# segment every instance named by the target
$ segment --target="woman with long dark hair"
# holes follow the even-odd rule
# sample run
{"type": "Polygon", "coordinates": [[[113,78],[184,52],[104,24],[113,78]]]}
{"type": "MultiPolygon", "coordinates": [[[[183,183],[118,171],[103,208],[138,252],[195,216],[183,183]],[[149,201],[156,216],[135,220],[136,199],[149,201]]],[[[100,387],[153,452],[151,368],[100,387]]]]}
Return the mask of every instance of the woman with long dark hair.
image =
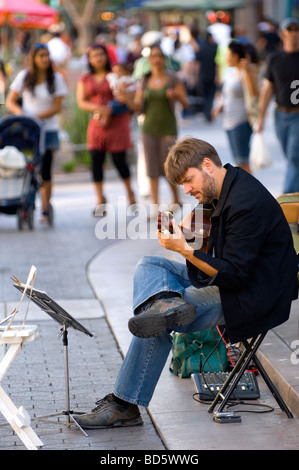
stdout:
{"type": "Polygon", "coordinates": [[[106,156],[106,152],[110,152],[114,164],[124,184],[127,194],[129,204],[135,204],[134,194],[131,187],[130,170],[126,160],[126,151],[132,147],[130,135],[130,113],[127,111],[120,114],[114,115],[108,103],[113,101],[113,94],[106,78],[107,74],[111,71],[111,67],[107,51],[103,45],[97,43],[90,46],[87,52],[89,72],[80,77],[77,88],[77,101],[79,108],[92,114],[87,131],[87,147],[91,154],[92,168],[92,173],[97,202],[94,215],[104,215],[100,208],[97,212],[98,205],[103,209],[106,199],[103,193],[103,183],[104,177],[103,166],[106,156]],[[109,119],[102,120],[104,114],[106,118],[109,114],[109,119]]]}
{"type": "Polygon", "coordinates": [[[224,115],[223,124],[227,134],[230,147],[235,164],[249,172],[250,172],[249,157],[253,122],[251,120],[246,104],[246,93],[252,98],[257,98],[259,93],[258,80],[255,68],[251,61],[246,54],[246,50],[243,44],[237,41],[233,41],[229,44],[226,58],[228,67],[229,67],[225,75],[222,91],[222,102],[219,107],[214,109],[215,118],[220,112],[224,111],[224,115]]]}
{"type": "Polygon", "coordinates": [[[36,43],[30,52],[28,59],[28,68],[20,71],[11,85],[10,89],[6,102],[7,109],[12,113],[18,115],[25,115],[32,116],[42,121],[45,134],[45,152],[42,158],[41,170],[42,186],[40,191],[42,202],[42,221],[49,222],[49,210],[52,191],[52,172],[53,152],[59,148],[59,124],[58,113],[60,112],[64,96],[69,92],[62,76],[54,71],[52,63],[49,56],[49,52],[46,44],[42,43],[36,43]],[[19,98],[22,98],[22,105],[20,105],[19,98]]]}

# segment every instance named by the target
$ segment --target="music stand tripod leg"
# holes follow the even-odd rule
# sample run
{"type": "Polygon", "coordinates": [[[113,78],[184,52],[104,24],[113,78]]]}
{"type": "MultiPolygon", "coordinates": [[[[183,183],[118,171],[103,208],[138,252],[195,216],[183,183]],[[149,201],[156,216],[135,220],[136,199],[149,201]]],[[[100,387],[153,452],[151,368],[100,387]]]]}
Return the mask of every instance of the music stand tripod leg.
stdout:
{"type": "MultiPolygon", "coordinates": [[[[68,333],[67,329],[65,325],[63,325],[62,330],[62,341],[64,352],[64,360],[65,382],[65,392],[66,410],[61,412],[36,418],[33,420],[48,423],[46,422],[57,424],[61,423],[46,419],[48,418],[62,416],[66,416],[65,426],[70,427],[72,423],[76,425],[85,436],[88,437],[88,435],[79,424],[74,417],[70,408],[70,397],[69,376],[69,372],[68,349],[68,333]]],[[[80,412],[76,412],[76,414],[85,414],[80,412]]]]}
{"type": "Polygon", "coordinates": [[[71,425],[71,421],[80,429],[83,434],[87,437],[88,435],[82,428],[73,416],[70,407],[70,401],[69,378],[69,373],[68,350],[68,333],[67,329],[64,324],[62,329],[63,331],[63,339],[62,339],[64,350],[64,358],[65,378],[65,382],[66,404],[66,412],[65,410],[66,418],[66,425],[69,426],[71,425]]]}
{"type": "Polygon", "coordinates": [[[67,330],[65,326],[63,326],[63,337],[62,341],[64,350],[64,359],[65,379],[65,383],[66,405],[66,412],[65,410],[67,425],[70,425],[70,401],[69,380],[69,373],[68,352],[68,334],[67,330]]]}
{"type": "MultiPolygon", "coordinates": [[[[70,326],[79,331],[83,332],[89,336],[93,336],[93,333],[88,330],[84,327],[59,305],[44,292],[30,287],[30,292],[26,292],[26,290],[26,286],[16,279],[17,282],[13,285],[24,294],[25,291],[27,296],[46,313],[53,319],[62,326],[62,330],[64,353],[65,380],[66,406],[66,410],[63,412],[37,418],[34,419],[37,421],[46,422],[50,422],[54,423],[54,421],[47,421],[45,418],[62,415],[66,415],[66,426],[70,426],[72,421],[81,431],[86,436],[88,435],[77,422],[73,416],[70,407],[69,380],[68,355],[68,349],[67,328],[70,326]]],[[[86,414],[81,412],[76,412],[76,414],[86,414]]]]}

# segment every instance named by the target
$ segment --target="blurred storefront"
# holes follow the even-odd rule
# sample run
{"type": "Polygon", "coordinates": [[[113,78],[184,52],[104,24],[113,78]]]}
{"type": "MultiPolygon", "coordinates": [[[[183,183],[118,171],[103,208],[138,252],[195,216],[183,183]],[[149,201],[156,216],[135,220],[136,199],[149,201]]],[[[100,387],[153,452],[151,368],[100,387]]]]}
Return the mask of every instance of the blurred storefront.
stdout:
{"type": "Polygon", "coordinates": [[[166,26],[183,24],[188,25],[197,24],[200,30],[204,30],[210,22],[208,18],[210,13],[218,13],[228,15],[230,25],[234,27],[237,26],[243,29],[249,37],[255,40],[258,34],[257,25],[265,18],[271,19],[278,24],[284,18],[288,16],[299,16],[299,0],[184,0],[136,0],[130,4],[141,12],[148,14],[148,21],[149,29],[160,30],[166,26]]]}

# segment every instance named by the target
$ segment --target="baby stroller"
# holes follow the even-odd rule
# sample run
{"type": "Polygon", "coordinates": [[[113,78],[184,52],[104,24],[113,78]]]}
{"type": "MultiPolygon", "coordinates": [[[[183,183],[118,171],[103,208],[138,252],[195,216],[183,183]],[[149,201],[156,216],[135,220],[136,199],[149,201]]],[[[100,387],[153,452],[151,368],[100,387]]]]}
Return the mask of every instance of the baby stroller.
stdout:
{"type": "Polygon", "coordinates": [[[0,212],[7,214],[16,214],[18,221],[18,227],[21,231],[26,224],[31,231],[34,227],[34,221],[35,199],[39,184],[37,175],[43,153],[42,144],[42,127],[39,121],[31,117],[13,115],[3,118],[0,123],[0,212]]]}

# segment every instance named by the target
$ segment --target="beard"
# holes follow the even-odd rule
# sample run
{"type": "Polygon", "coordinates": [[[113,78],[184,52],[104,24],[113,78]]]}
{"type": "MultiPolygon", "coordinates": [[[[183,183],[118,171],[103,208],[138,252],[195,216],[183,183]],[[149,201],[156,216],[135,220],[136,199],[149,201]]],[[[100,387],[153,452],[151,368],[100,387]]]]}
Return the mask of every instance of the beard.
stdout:
{"type": "Polygon", "coordinates": [[[203,180],[201,190],[197,192],[194,191],[190,194],[192,195],[202,204],[212,204],[216,197],[216,183],[215,179],[208,174],[204,172],[202,173],[203,177],[203,180]]]}

